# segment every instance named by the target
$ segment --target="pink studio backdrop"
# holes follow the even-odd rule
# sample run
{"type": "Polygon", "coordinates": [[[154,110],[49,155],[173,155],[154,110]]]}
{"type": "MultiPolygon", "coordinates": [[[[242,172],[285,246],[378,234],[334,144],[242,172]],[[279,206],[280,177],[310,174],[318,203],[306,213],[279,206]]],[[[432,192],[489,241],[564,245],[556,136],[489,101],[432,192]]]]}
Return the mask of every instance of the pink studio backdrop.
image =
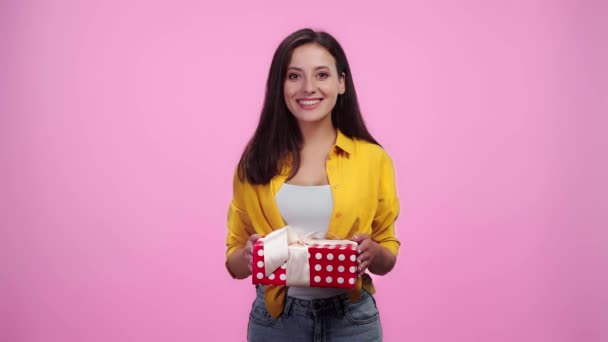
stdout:
{"type": "Polygon", "coordinates": [[[608,341],[608,270],[605,141],[607,102],[607,5],[599,1],[496,1],[294,2],[114,1],[4,1],[0,7],[0,149],[1,153],[0,240],[0,341],[21,342],[244,341],[248,314],[254,294],[250,281],[233,281],[224,270],[225,225],[233,168],[257,121],[272,53],[283,36],[304,26],[330,31],[341,41],[349,57],[364,114],[370,128],[394,159],[403,212],[396,231],[403,243],[396,269],[386,277],[376,277],[385,341],[608,341]]]}

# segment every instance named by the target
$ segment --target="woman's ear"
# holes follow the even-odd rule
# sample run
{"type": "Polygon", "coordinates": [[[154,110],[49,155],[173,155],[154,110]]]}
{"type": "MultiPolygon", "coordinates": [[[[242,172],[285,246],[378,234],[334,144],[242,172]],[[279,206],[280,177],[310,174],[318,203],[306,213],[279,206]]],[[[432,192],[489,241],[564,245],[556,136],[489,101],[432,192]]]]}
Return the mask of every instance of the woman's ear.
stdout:
{"type": "Polygon", "coordinates": [[[340,76],[339,83],[339,89],[338,93],[341,95],[343,95],[344,94],[346,89],[345,88],[345,81],[346,75],[343,71],[340,76]]]}

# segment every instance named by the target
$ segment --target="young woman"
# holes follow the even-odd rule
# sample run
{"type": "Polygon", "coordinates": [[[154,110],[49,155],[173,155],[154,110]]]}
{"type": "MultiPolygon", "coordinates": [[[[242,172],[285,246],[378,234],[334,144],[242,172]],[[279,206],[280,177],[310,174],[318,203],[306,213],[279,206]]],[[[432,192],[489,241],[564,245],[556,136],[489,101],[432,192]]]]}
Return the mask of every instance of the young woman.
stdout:
{"type": "Polygon", "coordinates": [[[361,115],[351,72],[343,49],[331,35],[303,28],[285,38],[275,52],[269,72],[264,103],[258,127],[243,153],[234,176],[233,195],[228,214],[227,254],[226,267],[235,279],[243,279],[251,275],[252,244],[260,237],[288,224],[301,234],[314,233],[317,238],[351,239],[359,244],[359,277],[354,290],[260,286],[250,314],[248,333],[248,341],[381,341],[382,332],[371,279],[366,271],[382,276],[391,271],[395,265],[399,244],[393,230],[399,211],[392,160],[366,129],[361,115]]]}

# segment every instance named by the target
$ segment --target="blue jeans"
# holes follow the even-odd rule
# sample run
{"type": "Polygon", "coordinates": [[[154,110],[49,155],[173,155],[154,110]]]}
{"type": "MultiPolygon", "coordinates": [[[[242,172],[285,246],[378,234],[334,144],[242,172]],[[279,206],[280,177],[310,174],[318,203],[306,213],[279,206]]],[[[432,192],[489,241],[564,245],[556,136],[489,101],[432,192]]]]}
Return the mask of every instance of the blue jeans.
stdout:
{"type": "Polygon", "coordinates": [[[252,306],[248,327],[248,342],[271,342],[275,341],[304,342],[347,342],[382,341],[382,331],[378,312],[375,301],[367,291],[362,290],[361,297],[357,302],[351,303],[346,294],[324,299],[304,300],[286,296],[283,313],[276,319],[270,316],[265,306],[263,286],[257,286],[257,295],[252,306]]]}

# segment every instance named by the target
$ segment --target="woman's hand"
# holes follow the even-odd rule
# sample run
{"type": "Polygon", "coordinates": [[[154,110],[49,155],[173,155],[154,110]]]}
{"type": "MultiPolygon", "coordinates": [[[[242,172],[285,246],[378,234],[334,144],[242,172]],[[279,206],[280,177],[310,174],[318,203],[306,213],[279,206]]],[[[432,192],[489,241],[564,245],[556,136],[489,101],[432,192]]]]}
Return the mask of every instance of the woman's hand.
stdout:
{"type": "Polygon", "coordinates": [[[260,238],[260,234],[252,234],[248,240],[244,249],[245,259],[246,257],[249,272],[249,276],[252,272],[252,252],[253,244],[260,238]]]}
{"type": "Polygon", "coordinates": [[[360,251],[357,260],[359,265],[358,268],[358,276],[360,277],[364,274],[366,269],[369,269],[372,274],[383,275],[391,271],[396,262],[396,257],[391,252],[374,241],[366,234],[358,234],[351,239],[359,244],[358,250],[360,251]]]}
{"type": "Polygon", "coordinates": [[[254,243],[260,238],[260,234],[252,234],[249,238],[246,244],[243,248],[236,250],[230,257],[228,261],[228,267],[232,273],[235,278],[239,279],[243,279],[251,275],[252,271],[252,248],[254,243]]]}

